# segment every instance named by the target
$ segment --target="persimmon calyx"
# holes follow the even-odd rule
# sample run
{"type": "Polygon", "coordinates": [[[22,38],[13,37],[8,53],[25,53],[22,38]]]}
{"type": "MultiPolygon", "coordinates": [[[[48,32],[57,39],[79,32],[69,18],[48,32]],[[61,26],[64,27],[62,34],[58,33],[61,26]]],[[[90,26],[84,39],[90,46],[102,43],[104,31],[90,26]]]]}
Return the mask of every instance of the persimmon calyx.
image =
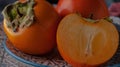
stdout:
{"type": "MultiPolygon", "coordinates": [[[[82,18],[85,20],[91,23],[95,23],[99,21],[100,20],[95,20],[88,18],[82,18]]],[[[108,17],[106,18],[102,18],[105,20],[109,22],[110,22],[114,21],[110,18],[108,17]]]]}
{"type": "Polygon", "coordinates": [[[91,23],[95,23],[99,21],[98,20],[88,19],[90,18],[85,18],[83,19],[91,23]]]}
{"type": "Polygon", "coordinates": [[[90,14],[90,16],[91,17],[87,18],[82,17],[82,15],[78,12],[76,12],[76,14],[84,19],[86,21],[91,23],[95,23],[99,20],[96,20],[92,19],[93,15],[94,14],[90,14]]]}
{"type": "Polygon", "coordinates": [[[109,22],[113,22],[113,20],[111,18],[107,17],[103,19],[109,22]]]}
{"type": "MultiPolygon", "coordinates": [[[[93,16],[92,12],[88,18],[83,18],[79,12],[77,12],[75,13],[84,19],[84,20],[91,23],[95,23],[99,21],[100,19],[95,20],[94,21],[93,16]]],[[[109,22],[113,22],[113,20],[111,18],[107,17],[103,18],[103,19],[109,22]]]]}
{"type": "Polygon", "coordinates": [[[8,28],[13,29],[11,30],[15,32],[19,31],[19,29],[23,28],[28,27],[33,23],[34,17],[33,7],[34,5],[34,0],[28,0],[28,1],[24,3],[19,3],[21,2],[17,1],[15,3],[7,5],[2,12],[2,13],[4,17],[7,22],[6,23],[8,28]]]}

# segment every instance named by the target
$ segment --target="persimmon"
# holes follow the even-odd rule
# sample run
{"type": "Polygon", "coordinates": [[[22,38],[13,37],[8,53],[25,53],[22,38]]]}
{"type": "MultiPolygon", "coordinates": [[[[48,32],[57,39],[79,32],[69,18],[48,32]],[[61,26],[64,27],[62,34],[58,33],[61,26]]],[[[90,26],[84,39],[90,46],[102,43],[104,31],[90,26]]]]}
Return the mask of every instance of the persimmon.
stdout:
{"type": "Polygon", "coordinates": [[[59,0],[57,5],[56,8],[57,12],[60,14],[61,18],[62,18],[67,15],[71,13],[74,13],[79,12],[82,16],[87,18],[92,14],[93,15],[93,19],[101,19],[109,16],[109,12],[106,4],[104,0],[59,0]]]}
{"type": "Polygon", "coordinates": [[[118,32],[116,28],[112,23],[107,21],[108,20],[103,19],[97,20],[87,19],[83,17],[82,17],[78,14],[74,13],[76,14],[70,14],[63,18],[60,23],[58,27],[57,34],[57,43],[58,49],[60,53],[63,58],[64,59],[74,67],[93,67],[101,64],[108,61],[108,60],[112,58],[112,57],[115,53],[118,47],[119,39],[119,37],[118,32]]]}
{"type": "Polygon", "coordinates": [[[56,34],[58,22],[59,15],[58,14],[52,5],[47,2],[48,1],[42,0],[29,0],[25,1],[23,0],[19,0],[21,1],[16,1],[16,2],[10,5],[6,6],[2,13],[3,13],[4,17],[3,26],[4,26],[4,30],[8,38],[13,44],[14,46],[23,52],[30,54],[36,55],[40,55],[45,54],[51,51],[56,45],[56,34]]]}

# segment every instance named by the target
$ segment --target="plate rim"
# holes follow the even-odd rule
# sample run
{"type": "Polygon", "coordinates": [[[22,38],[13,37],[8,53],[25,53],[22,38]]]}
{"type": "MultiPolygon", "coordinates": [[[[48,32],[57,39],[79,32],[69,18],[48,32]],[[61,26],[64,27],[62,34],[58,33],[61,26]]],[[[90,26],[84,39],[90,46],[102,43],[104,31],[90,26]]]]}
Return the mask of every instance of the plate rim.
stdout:
{"type": "Polygon", "coordinates": [[[3,47],[8,54],[19,61],[27,64],[30,65],[37,67],[51,67],[49,66],[40,64],[26,60],[16,55],[6,46],[6,41],[7,39],[6,36],[2,42],[3,47]]]}
{"type": "MultiPolygon", "coordinates": [[[[51,67],[49,66],[40,64],[26,60],[16,55],[6,46],[6,41],[7,39],[6,36],[2,42],[3,47],[8,54],[17,60],[21,62],[25,63],[29,65],[31,65],[35,67],[51,67]]],[[[120,64],[115,64],[111,66],[106,66],[109,67],[120,67],[120,64]]]]}

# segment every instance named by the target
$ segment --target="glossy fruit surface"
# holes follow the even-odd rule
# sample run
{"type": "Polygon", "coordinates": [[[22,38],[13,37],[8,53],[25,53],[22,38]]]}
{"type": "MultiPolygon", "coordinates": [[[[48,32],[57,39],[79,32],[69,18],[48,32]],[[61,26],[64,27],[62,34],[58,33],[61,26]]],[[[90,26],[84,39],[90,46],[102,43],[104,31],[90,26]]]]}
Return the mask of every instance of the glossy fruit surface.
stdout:
{"type": "Polygon", "coordinates": [[[88,19],[82,17],[77,14],[70,14],[63,18],[58,27],[57,34],[57,41],[58,49],[62,57],[69,63],[75,67],[93,67],[101,64],[107,61],[112,58],[112,57],[115,53],[118,47],[119,40],[119,36],[117,30],[113,24],[103,19],[97,21],[88,19]]]}
{"type": "Polygon", "coordinates": [[[57,5],[56,9],[60,15],[62,17],[66,16],[68,14],[72,13],[76,13],[76,12],[81,14],[82,16],[87,18],[91,16],[92,15],[93,15],[93,19],[99,19],[104,18],[109,16],[109,14],[108,9],[104,0],[59,0],[58,4],[57,5]]]}
{"type": "MultiPolygon", "coordinates": [[[[29,54],[38,55],[44,54],[50,52],[56,45],[56,31],[58,23],[57,21],[58,19],[58,14],[55,10],[53,6],[44,0],[34,0],[35,3],[33,7],[34,14],[34,18],[32,23],[31,21],[33,20],[29,19],[28,22],[29,23],[31,24],[26,25],[22,25],[23,22],[25,22],[25,21],[21,22],[21,26],[23,26],[21,29],[20,25],[16,28],[14,28],[18,31],[13,31],[12,29],[8,27],[9,23],[7,23],[7,19],[5,17],[4,20],[4,24],[3,22],[4,30],[9,39],[13,44],[15,47],[24,52],[29,54]]],[[[20,15],[20,11],[18,11],[19,13],[20,15]]],[[[13,14],[16,12],[11,13],[13,14]]]]}

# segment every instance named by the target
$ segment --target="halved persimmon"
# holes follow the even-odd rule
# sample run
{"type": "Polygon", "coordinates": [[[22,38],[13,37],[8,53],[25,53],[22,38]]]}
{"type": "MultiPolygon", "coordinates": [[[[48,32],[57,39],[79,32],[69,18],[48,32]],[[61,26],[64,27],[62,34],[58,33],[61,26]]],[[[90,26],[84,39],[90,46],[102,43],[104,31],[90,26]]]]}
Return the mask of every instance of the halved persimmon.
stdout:
{"type": "Polygon", "coordinates": [[[112,58],[112,57],[115,53],[118,47],[119,39],[118,31],[117,30],[115,26],[111,23],[103,19],[99,20],[93,20],[84,18],[77,14],[70,14],[63,18],[58,27],[57,34],[57,41],[58,49],[62,57],[69,63],[75,67],[91,67],[96,66],[105,62],[112,58]]]}
{"type": "Polygon", "coordinates": [[[8,39],[12,42],[15,47],[24,52],[29,54],[38,55],[44,54],[50,52],[56,45],[56,33],[58,22],[58,14],[55,10],[53,6],[46,1],[44,0],[25,0],[27,1],[22,0],[21,1],[17,1],[13,4],[12,5],[8,5],[3,11],[4,19],[3,23],[4,29],[5,32],[8,37],[8,39]]]}

